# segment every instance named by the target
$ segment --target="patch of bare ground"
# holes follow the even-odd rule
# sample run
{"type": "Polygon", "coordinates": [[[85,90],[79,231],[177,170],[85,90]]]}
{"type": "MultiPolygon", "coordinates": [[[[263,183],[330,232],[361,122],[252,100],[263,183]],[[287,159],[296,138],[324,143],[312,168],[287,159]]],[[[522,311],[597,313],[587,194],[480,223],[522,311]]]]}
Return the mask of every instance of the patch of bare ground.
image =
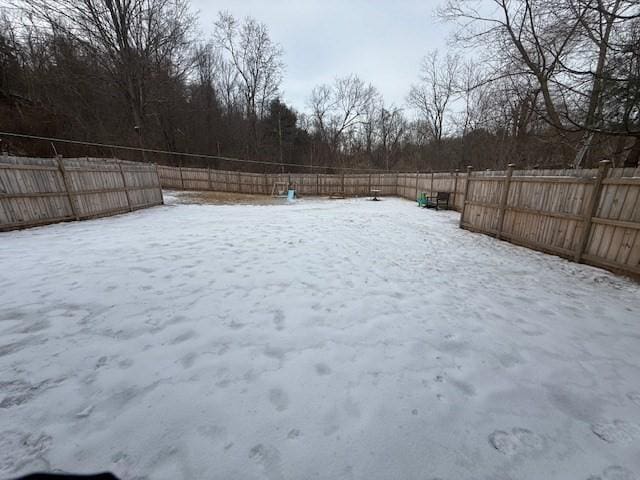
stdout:
{"type": "Polygon", "coordinates": [[[257,205],[280,204],[287,201],[285,198],[277,197],[273,197],[265,195],[204,191],[172,191],[171,194],[176,197],[176,203],[185,204],[240,204],[257,205]]]}

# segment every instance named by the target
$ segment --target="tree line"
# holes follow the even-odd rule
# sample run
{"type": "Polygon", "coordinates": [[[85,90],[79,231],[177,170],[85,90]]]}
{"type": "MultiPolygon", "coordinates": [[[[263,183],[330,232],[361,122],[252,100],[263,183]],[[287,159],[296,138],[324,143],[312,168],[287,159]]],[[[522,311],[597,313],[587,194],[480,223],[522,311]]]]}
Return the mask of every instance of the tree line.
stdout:
{"type": "Polygon", "coordinates": [[[179,152],[207,154],[218,158],[201,159],[177,155],[53,143],[5,137],[0,145],[12,153],[49,156],[55,151],[68,156],[110,156],[169,164],[260,171],[337,172],[347,168],[414,171],[449,170],[471,165],[477,168],[503,168],[508,162],[531,168],[591,166],[601,159],[611,159],[616,166],[636,166],[640,158],[640,4],[635,0],[448,0],[436,13],[455,26],[455,40],[449,52],[427,51],[419,68],[420,74],[408,88],[405,105],[388,104],[377,89],[354,73],[314,87],[299,111],[282,101],[283,49],[270,38],[268,26],[252,18],[239,19],[226,12],[219,13],[210,39],[198,35],[198,21],[187,0],[17,0],[0,10],[0,131],[179,152]],[[228,157],[280,164],[235,163],[228,157]]]}

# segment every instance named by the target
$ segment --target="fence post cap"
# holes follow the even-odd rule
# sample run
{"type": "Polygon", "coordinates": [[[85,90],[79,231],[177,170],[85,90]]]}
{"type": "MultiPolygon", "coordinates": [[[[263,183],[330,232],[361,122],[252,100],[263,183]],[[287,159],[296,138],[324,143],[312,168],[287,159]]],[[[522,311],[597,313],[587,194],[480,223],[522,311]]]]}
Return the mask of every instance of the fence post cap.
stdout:
{"type": "Polygon", "coordinates": [[[516,167],[516,164],[512,163],[510,163],[507,165],[507,169],[508,168],[512,169],[516,167]]]}
{"type": "Polygon", "coordinates": [[[474,170],[472,169],[475,168],[471,165],[469,165],[466,167],[468,171],[474,170]]]}
{"type": "Polygon", "coordinates": [[[603,160],[599,162],[599,166],[602,167],[607,167],[611,165],[612,164],[611,160],[603,160]]]}

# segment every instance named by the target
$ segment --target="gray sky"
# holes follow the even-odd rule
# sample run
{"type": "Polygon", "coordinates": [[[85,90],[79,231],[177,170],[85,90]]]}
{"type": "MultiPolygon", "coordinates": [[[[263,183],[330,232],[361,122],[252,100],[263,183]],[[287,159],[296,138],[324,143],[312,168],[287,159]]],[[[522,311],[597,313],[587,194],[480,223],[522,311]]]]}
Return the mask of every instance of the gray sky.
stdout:
{"type": "Polygon", "coordinates": [[[299,110],[306,110],[306,102],[312,88],[318,84],[332,81],[336,77],[355,73],[365,81],[373,84],[383,95],[386,102],[402,106],[410,85],[417,78],[421,58],[431,49],[446,50],[449,27],[439,22],[434,16],[433,10],[441,2],[424,0],[192,0],[193,8],[200,11],[200,29],[209,36],[218,11],[225,9],[237,17],[251,16],[267,25],[272,39],[285,49],[284,61],[286,68],[282,87],[284,100],[299,110]]]}

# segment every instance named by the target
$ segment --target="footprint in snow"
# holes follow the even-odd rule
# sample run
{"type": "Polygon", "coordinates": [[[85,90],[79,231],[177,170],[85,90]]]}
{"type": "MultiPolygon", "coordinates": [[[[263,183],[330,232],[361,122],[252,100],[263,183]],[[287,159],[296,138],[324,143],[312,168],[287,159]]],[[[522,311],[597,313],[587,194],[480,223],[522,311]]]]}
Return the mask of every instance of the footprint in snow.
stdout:
{"type": "Polygon", "coordinates": [[[90,405],[81,411],[77,413],[76,412],[76,417],[79,418],[85,418],[89,416],[92,412],[94,408],[94,405],[90,405]]]}
{"type": "Polygon", "coordinates": [[[281,361],[283,360],[285,356],[285,352],[282,348],[268,346],[264,349],[263,353],[267,356],[281,361]]]}
{"type": "Polygon", "coordinates": [[[276,329],[276,330],[281,331],[284,329],[285,315],[281,310],[275,310],[274,315],[273,322],[276,329]]]}
{"type": "Polygon", "coordinates": [[[623,467],[619,466],[608,466],[602,473],[598,475],[594,475],[590,476],[587,480],[638,480],[640,477],[636,476],[634,473],[623,467]]]}
{"type": "Polygon", "coordinates": [[[46,329],[50,327],[50,321],[43,319],[39,319],[29,323],[25,322],[21,322],[20,326],[9,330],[9,333],[27,334],[31,333],[35,333],[46,329]]]}
{"type": "Polygon", "coordinates": [[[197,430],[199,433],[212,439],[217,439],[226,437],[227,431],[225,427],[213,424],[209,425],[202,425],[197,428],[197,430]]]}
{"type": "Polygon", "coordinates": [[[39,386],[31,384],[22,380],[12,380],[14,381],[0,382],[0,390],[4,397],[0,403],[0,409],[5,409],[24,404],[32,399],[39,388],[39,386]]]}
{"type": "Polygon", "coordinates": [[[111,462],[116,464],[121,463],[129,463],[130,459],[130,457],[124,452],[120,451],[111,456],[111,462]]]}
{"type": "Polygon", "coordinates": [[[190,352],[185,355],[179,359],[180,364],[181,364],[184,369],[188,369],[192,367],[194,363],[198,356],[199,355],[193,352],[190,352]]]}
{"type": "Polygon", "coordinates": [[[127,358],[124,359],[118,362],[118,364],[119,368],[123,369],[127,369],[131,367],[134,363],[133,359],[127,358]]]}
{"type": "Polygon", "coordinates": [[[238,321],[234,320],[232,322],[228,324],[229,328],[236,330],[242,329],[245,325],[244,323],[236,322],[238,321]]]}
{"type": "Polygon", "coordinates": [[[280,451],[271,445],[257,444],[249,451],[249,458],[255,462],[263,468],[266,477],[270,480],[278,480],[284,478],[281,467],[281,460],[280,451]]]}
{"type": "Polygon", "coordinates": [[[640,392],[630,392],[627,394],[627,398],[637,405],[640,406],[640,392]]]}
{"type": "Polygon", "coordinates": [[[540,436],[527,429],[515,427],[510,432],[506,431],[497,430],[490,434],[488,439],[491,446],[504,455],[527,455],[542,450],[544,446],[544,441],[540,436]]]}
{"type": "Polygon", "coordinates": [[[320,375],[327,375],[331,373],[332,371],[330,367],[325,364],[321,363],[315,365],[315,369],[317,374],[320,375]]]}
{"type": "Polygon", "coordinates": [[[517,353],[506,353],[498,356],[498,360],[503,367],[507,368],[511,368],[523,363],[524,363],[524,359],[517,353]]]}
{"type": "Polygon", "coordinates": [[[470,397],[476,395],[476,391],[475,387],[471,384],[463,381],[451,379],[450,383],[466,396],[470,397]]]}
{"type": "Polygon", "coordinates": [[[529,336],[540,336],[545,334],[546,330],[540,328],[536,328],[534,327],[530,329],[522,329],[521,331],[524,335],[529,336]]]}
{"type": "Polygon", "coordinates": [[[35,467],[32,464],[39,462],[49,463],[43,458],[49,449],[52,443],[52,437],[43,433],[37,434],[10,430],[0,432],[0,475],[7,476],[12,473],[27,466],[32,465],[31,470],[38,469],[49,469],[50,465],[39,465],[35,467]]]}
{"type": "Polygon", "coordinates": [[[616,419],[611,422],[604,422],[591,425],[592,432],[601,439],[609,443],[628,443],[636,439],[640,438],[640,426],[636,425],[636,424],[616,419]]]}
{"type": "Polygon", "coordinates": [[[102,367],[106,365],[108,361],[108,357],[106,356],[101,356],[97,361],[95,367],[97,369],[102,367]]]}
{"type": "Polygon", "coordinates": [[[195,331],[189,330],[177,336],[170,341],[170,344],[173,345],[179,344],[184,342],[194,337],[196,335],[195,331]]]}
{"type": "Polygon", "coordinates": [[[287,409],[289,402],[288,395],[280,388],[274,388],[269,391],[269,400],[273,404],[277,411],[283,411],[287,409]]]}

